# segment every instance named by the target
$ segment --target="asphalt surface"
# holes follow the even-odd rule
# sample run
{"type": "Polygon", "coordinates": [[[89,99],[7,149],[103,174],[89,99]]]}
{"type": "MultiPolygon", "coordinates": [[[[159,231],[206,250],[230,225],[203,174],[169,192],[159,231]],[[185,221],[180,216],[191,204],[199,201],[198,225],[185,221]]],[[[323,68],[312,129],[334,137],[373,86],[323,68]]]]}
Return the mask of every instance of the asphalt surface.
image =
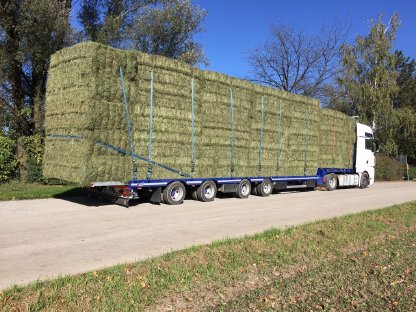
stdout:
{"type": "Polygon", "coordinates": [[[367,210],[380,208],[416,199],[416,182],[399,182],[395,183],[378,183],[367,189],[347,189],[330,192],[322,191],[279,193],[266,198],[252,196],[244,200],[233,198],[220,198],[209,204],[190,200],[179,206],[153,205],[145,202],[129,208],[112,205],[106,205],[91,199],[83,198],[74,198],[70,200],[49,199],[0,202],[0,288],[6,288],[14,284],[23,284],[36,280],[89,271],[124,262],[130,262],[162,254],[166,252],[229,237],[235,237],[259,232],[275,227],[283,227],[367,210]]]}

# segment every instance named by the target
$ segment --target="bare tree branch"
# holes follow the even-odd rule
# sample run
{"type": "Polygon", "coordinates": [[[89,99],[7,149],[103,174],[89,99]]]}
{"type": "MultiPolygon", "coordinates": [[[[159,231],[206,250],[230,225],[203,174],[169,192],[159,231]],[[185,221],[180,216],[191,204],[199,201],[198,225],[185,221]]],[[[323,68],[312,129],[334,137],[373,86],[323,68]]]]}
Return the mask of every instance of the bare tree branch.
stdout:
{"type": "Polygon", "coordinates": [[[322,98],[326,90],[325,85],[331,83],[334,78],[339,66],[340,48],[345,41],[349,29],[347,22],[334,24],[330,29],[322,27],[320,34],[315,37],[306,36],[302,31],[299,31],[290,26],[279,24],[271,28],[271,38],[261,46],[252,52],[249,59],[252,69],[252,73],[250,80],[291,92],[315,97],[322,98]]]}

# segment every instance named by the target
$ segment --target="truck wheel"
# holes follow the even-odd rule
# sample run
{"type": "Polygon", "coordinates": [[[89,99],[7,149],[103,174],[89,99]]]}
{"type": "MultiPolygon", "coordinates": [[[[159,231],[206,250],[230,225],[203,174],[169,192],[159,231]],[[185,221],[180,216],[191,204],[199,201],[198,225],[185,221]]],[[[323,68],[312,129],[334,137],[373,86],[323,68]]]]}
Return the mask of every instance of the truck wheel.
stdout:
{"type": "Polygon", "coordinates": [[[197,188],[196,193],[197,199],[203,202],[209,202],[214,200],[216,196],[217,190],[216,184],[212,181],[210,180],[206,180],[208,181],[205,181],[197,188]]]}
{"type": "Polygon", "coordinates": [[[337,179],[336,175],[332,173],[333,174],[329,174],[324,177],[324,181],[325,185],[327,191],[334,191],[337,187],[337,179]]]}
{"type": "Polygon", "coordinates": [[[361,177],[360,186],[360,188],[364,189],[368,187],[370,182],[369,179],[368,173],[364,172],[361,177]]]}
{"type": "Polygon", "coordinates": [[[271,180],[270,179],[266,179],[264,180],[256,186],[257,194],[255,195],[266,197],[270,195],[272,193],[273,189],[273,184],[271,180]]]}
{"type": "Polygon", "coordinates": [[[237,185],[236,197],[243,199],[248,198],[250,194],[251,190],[251,184],[249,180],[245,179],[244,179],[237,185]]]}
{"type": "Polygon", "coordinates": [[[185,187],[184,186],[181,182],[177,181],[170,183],[163,191],[163,200],[165,204],[174,205],[178,205],[182,203],[185,197],[186,193],[185,187]]]}

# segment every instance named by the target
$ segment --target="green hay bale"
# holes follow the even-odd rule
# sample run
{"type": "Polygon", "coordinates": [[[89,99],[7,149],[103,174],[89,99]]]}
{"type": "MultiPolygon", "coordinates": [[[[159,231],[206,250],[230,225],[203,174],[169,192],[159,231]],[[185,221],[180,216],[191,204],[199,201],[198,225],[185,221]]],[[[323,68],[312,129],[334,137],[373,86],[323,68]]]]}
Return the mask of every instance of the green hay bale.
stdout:
{"type": "MultiPolygon", "coordinates": [[[[78,135],[84,139],[67,139],[48,137],[45,148],[44,175],[83,184],[89,181],[127,181],[132,178],[132,163],[129,156],[122,155],[97,143],[102,142],[130,151],[119,71],[121,65],[123,70],[135,148],[134,153],[148,158],[150,114],[150,83],[152,70],[154,82],[153,109],[152,160],[190,174],[192,166],[191,157],[192,124],[191,103],[191,82],[194,81],[195,165],[194,177],[227,177],[231,175],[231,150],[232,133],[230,99],[230,89],[234,100],[234,176],[304,175],[306,152],[306,174],[315,174],[318,167],[350,167],[354,134],[354,120],[340,113],[321,109],[317,100],[253,84],[249,82],[213,72],[198,70],[178,61],[133,51],[122,51],[94,43],[83,43],[56,53],[52,58],[47,89],[45,127],[47,134],[78,135]],[[282,110],[280,151],[277,146],[280,110],[282,110]],[[261,100],[262,96],[264,100],[264,119],[261,127],[261,100]],[[261,152],[261,167],[259,163],[260,132],[262,128],[261,152]],[[309,122],[305,131],[307,111],[309,122]]],[[[152,165],[152,178],[179,178],[177,174],[152,165]]],[[[148,164],[137,160],[139,179],[147,178],[148,164]]]]}

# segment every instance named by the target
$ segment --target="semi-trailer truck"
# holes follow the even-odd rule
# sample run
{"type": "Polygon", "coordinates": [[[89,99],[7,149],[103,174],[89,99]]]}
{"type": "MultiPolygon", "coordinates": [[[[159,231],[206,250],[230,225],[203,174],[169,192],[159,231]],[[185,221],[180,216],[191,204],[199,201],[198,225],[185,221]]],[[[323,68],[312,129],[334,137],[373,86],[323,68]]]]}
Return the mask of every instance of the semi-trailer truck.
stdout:
{"type": "Polygon", "coordinates": [[[377,148],[372,129],[339,112],[321,108],[318,100],[259,85],[233,77],[195,68],[178,61],[134,51],[123,51],[92,42],[85,42],[58,52],[51,57],[46,97],[45,128],[46,135],[43,171],[44,177],[60,179],[81,185],[88,185],[93,194],[107,195],[114,202],[128,206],[131,199],[147,197],[153,202],[178,205],[187,197],[206,202],[214,200],[218,192],[229,193],[243,199],[251,195],[268,196],[274,191],[303,188],[310,191],[319,185],[330,191],[344,187],[358,187],[365,188],[374,183],[375,152],[377,148]]]}
{"type": "Polygon", "coordinates": [[[119,182],[89,182],[88,187],[93,194],[124,206],[129,206],[131,199],[146,198],[155,203],[163,203],[171,205],[180,205],[189,194],[192,199],[204,202],[214,201],[218,192],[234,194],[238,198],[243,199],[248,198],[251,194],[266,197],[275,192],[295,189],[314,190],[318,187],[322,187],[328,191],[333,191],[339,188],[355,187],[365,189],[375,182],[375,154],[378,150],[378,142],[374,139],[373,130],[369,126],[356,122],[356,137],[352,162],[353,168],[316,168],[316,175],[288,176],[272,176],[204,178],[204,177],[193,178],[142,180],[132,180],[127,183],[119,182]]]}

